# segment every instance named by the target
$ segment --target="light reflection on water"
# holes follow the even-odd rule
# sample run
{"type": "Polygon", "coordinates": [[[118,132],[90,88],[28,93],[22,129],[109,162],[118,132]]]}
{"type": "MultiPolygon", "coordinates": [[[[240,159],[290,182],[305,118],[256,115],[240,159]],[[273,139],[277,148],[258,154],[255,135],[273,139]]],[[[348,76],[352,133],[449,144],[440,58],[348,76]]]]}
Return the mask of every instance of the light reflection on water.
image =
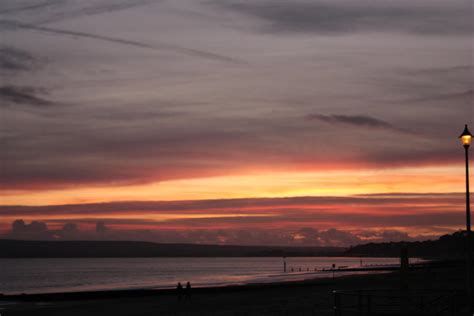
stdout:
{"type": "MultiPolygon", "coordinates": [[[[314,269],[330,268],[333,263],[337,266],[343,266],[356,267],[360,266],[360,258],[310,257],[287,258],[287,273],[283,273],[283,259],[279,257],[251,258],[110,258],[4,259],[0,259],[0,293],[8,294],[17,293],[38,293],[101,290],[141,288],[168,288],[175,287],[178,281],[183,282],[190,281],[193,286],[204,286],[284,281],[328,276],[328,272],[321,272],[315,273],[314,269]],[[291,273],[291,267],[295,272],[291,273]]],[[[399,263],[399,258],[363,258],[363,265],[386,265],[399,263]]]]}

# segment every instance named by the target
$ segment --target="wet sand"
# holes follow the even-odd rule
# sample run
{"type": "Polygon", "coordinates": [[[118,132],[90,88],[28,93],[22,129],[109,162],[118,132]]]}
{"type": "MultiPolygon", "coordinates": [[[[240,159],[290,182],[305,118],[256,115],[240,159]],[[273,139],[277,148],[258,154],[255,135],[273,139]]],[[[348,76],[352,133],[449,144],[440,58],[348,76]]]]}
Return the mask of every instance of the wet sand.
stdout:
{"type": "MultiPolygon", "coordinates": [[[[182,297],[180,301],[174,290],[144,290],[114,291],[87,293],[33,295],[4,297],[0,299],[0,312],[1,316],[30,315],[79,315],[83,316],[106,315],[270,315],[334,315],[333,305],[334,301],[333,290],[372,289],[397,289],[400,285],[400,276],[398,271],[382,274],[347,276],[334,279],[330,278],[272,284],[261,284],[215,288],[197,288],[192,290],[191,298],[182,297]]],[[[408,277],[411,288],[447,290],[461,292],[465,283],[463,264],[449,264],[436,265],[430,268],[411,270],[408,277]]],[[[457,302],[461,310],[464,300],[461,296],[457,302]]]]}

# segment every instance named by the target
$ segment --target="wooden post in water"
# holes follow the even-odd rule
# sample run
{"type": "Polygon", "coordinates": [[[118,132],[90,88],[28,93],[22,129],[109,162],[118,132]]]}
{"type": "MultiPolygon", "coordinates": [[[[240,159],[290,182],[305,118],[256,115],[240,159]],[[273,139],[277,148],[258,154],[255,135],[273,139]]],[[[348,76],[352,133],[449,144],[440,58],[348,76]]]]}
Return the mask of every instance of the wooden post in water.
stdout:
{"type": "Polygon", "coordinates": [[[409,306],[409,294],[408,289],[409,287],[408,282],[409,266],[409,262],[408,251],[406,247],[402,247],[400,254],[400,313],[401,315],[405,314],[408,310],[409,306]]]}
{"type": "Polygon", "coordinates": [[[409,261],[408,252],[407,248],[403,247],[401,250],[400,257],[400,272],[401,290],[405,290],[408,289],[408,285],[409,261]]]}

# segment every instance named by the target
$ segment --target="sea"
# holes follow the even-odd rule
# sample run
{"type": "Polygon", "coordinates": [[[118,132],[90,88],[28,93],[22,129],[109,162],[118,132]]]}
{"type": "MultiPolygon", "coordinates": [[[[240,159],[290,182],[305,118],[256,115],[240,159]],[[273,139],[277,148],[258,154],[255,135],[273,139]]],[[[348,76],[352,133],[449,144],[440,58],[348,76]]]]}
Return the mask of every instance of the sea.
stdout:
{"type": "MultiPolygon", "coordinates": [[[[178,282],[185,283],[189,281],[193,287],[202,287],[303,280],[312,278],[331,277],[360,273],[377,273],[375,272],[337,272],[323,271],[331,268],[334,264],[336,268],[353,267],[369,267],[399,265],[399,258],[318,257],[286,257],[286,272],[284,272],[284,258],[278,257],[187,258],[179,258],[45,258],[23,259],[0,259],[0,293],[7,294],[21,294],[91,291],[128,289],[146,289],[175,288],[178,282]]],[[[422,259],[411,259],[410,263],[420,262],[422,259]]]]}

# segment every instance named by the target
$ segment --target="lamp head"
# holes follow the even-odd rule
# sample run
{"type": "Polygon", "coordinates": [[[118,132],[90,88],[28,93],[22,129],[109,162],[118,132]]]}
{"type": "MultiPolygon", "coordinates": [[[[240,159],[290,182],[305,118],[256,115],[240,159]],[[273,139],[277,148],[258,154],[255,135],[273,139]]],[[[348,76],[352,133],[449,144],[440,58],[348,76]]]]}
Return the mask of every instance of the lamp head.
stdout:
{"type": "Polygon", "coordinates": [[[460,138],[462,143],[464,147],[468,148],[470,146],[473,135],[472,135],[467,126],[467,124],[466,124],[464,129],[462,133],[459,137],[460,138]]]}

